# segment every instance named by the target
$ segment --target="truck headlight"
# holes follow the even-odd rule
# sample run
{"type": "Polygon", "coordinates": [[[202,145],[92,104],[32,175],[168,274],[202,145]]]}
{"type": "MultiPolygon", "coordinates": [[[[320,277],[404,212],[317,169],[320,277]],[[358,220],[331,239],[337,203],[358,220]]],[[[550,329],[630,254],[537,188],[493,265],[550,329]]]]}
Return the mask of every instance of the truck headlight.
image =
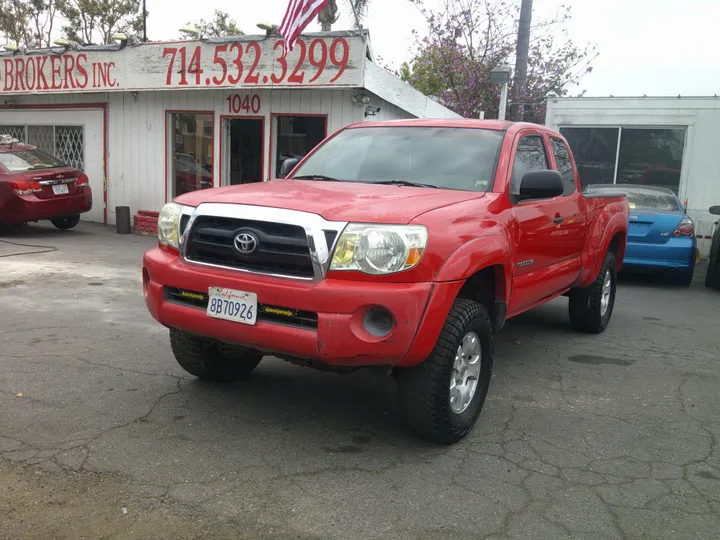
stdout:
{"type": "Polygon", "coordinates": [[[168,203],[162,209],[158,218],[158,241],[162,244],[179,250],[179,226],[180,218],[185,207],[176,203],[168,203]]]}
{"type": "Polygon", "coordinates": [[[340,236],[333,254],[330,270],[354,270],[374,275],[391,274],[412,268],[418,264],[426,248],[428,236],[427,230],[424,226],[402,225],[382,225],[353,223],[348,225],[340,236]]]}

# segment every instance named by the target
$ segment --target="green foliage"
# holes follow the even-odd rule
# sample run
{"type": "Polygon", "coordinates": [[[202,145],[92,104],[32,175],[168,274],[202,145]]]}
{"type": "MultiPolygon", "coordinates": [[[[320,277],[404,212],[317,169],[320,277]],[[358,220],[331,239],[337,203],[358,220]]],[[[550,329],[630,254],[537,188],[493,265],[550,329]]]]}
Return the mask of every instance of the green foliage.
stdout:
{"type": "Polygon", "coordinates": [[[58,8],[67,21],[67,25],[63,27],[64,35],[69,39],[87,44],[100,42],[106,44],[111,42],[113,34],[120,32],[138,35],[142,33],[142,15],[141,0],[57,0],[58,8]]]}
{"type": "MultiPolygon", "coordinates": [[[[488,118],[497,118],[499,105],[499,86],[489,79],[492,68],[512,63],[517,41],[518,3],[505,0],[442,0],[440,10],[425,9],[421,0],[409,0],[418,7],[428,23],[428,34],[425,38],[415,33],[414,60],[401,66],[399,74],[402,79],[464,117],[477,117],[482,110],[488,118]]],[[[592,46],[578,47],[569,40],[562,26],[572,17],[569,8],[561,7],[556,17],[536,23],[532,30],[525,97],[525,121],[544,123],[545,103],[548,97],[568,95],[569,91],[590,68],[590,62],[597,56],[592,46]]]]}
{"type": "MultiPolygon", "coordinates": [[[[200,31],[203,36],[210,37],[216,37],[239,36],[245,34],[238,27],[236,22],[226,11],[215,10],[213,19],[209,21],[202,19],[195,23],[189,22],[186,25],[195,27],[200,31]]],[[[195,37],[187,33],[181,31],[181,38],[186,39],[195,37]]]]}

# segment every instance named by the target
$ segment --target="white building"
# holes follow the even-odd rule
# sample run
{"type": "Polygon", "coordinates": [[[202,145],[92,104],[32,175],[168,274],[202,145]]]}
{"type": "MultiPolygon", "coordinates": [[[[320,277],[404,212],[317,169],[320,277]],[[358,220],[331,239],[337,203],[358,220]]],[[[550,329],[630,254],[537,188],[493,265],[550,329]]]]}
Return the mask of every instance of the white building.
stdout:
{"type": "Polygon", "coordinates": [[[284,158],[304,155],[324,137],[349,124],[362,121],[422,117],[457,117],[455,113],[437,104],[375,64],[367,31],[303,35],[293,50],[283,59],[281,41],[271,36],[249,36],[166,43],[128,44],[30,51],[11,51],[0,54],[0,133],[9,133],[82,169],[88,174],[93,192],[93,210],[85,218],[113,224],[115,206],[130,206],[132,214],[140,210],[157,210],[174,196],[195,189],[267,180],[276,177],[284,158]]]}
{"type": "Polygon", "coordinates": [[[710,246],[710,238],[716,219],[708,211],[709,206],[720,204],[720,97],[644,98],[554,98],[548,101],[546,124],[561,131],[568,140],[578,165],[582,183],[633,183],[662,185],[672,188],[686,205],[688,213],[695,221],[699,244],[702,253],[707,254],[710,246]]]}

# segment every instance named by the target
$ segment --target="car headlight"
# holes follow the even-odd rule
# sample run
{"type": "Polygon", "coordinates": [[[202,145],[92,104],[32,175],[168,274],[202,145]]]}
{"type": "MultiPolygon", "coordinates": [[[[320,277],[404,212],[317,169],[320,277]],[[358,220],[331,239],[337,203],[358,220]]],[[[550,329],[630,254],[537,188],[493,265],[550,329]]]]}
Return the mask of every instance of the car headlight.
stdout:
{"type": "Polygon", "coordinates": [[[426,248],[428,236],[427,230],[424,226],[402,225],[382,225],[353,223],[348,225],[341,235],[336,245],[329,270],[354,270],[374,275],[391,274],[412,268],[418,264],[426,248]]]}
{"type": "Polygon", "coordinates": [[[168,203],[162,209],[158,218],[158,241],[162,244],[179,250],[179,226],[180,218],[185,207],[176,203],[168,203]]]}

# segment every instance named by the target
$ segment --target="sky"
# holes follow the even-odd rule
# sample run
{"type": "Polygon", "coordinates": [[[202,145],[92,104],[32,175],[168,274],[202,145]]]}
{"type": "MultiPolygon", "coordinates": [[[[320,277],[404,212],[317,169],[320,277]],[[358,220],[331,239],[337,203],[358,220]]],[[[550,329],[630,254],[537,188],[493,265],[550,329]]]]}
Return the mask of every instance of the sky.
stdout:
{"type": "MultiPolygon", "coordinates": [[[[693,96],[720,94],[720,52],[717,45],[720,16],[720,0],[565,0],[572,5],[573,20],[565,25],[570,37],[577,45],[596,44],[599,55],[593,63],[593,71],[581,80],[580,85],[570,89],[570,96],[586,91],[585,96],[674,96],[678,95],[693,96]]],[[[265,0],[258,2],[231,0],[206,0],[192,3],[173,0],[147,0],[149,38],[155,40],[178,38],[179,28],[189,21],[212,18],[214,9],[227,11],[247,34],[260,33],[254,25],[261,21],[280,23],[289,0],[265,0]]],[[[373,0],[364,26],[369,30],[374,52],[388,64],[397,67],[404,61],[411,59],[412,30],[425,31],[424,18],[408,0],[373,0]]],[[[563,2],[556,0],[535,0],[533,18],[538,20],[552,16],[563,2]]],[[[338,30],[351,28],[348,6],[339,0],[341,17],[333,28],[338,30]]],[[[319,31],[319,25],[313,23],[306,31],[319,31]]],[[[436,4],[439,0],[426,0],[427,7],[436,4]]]]}

